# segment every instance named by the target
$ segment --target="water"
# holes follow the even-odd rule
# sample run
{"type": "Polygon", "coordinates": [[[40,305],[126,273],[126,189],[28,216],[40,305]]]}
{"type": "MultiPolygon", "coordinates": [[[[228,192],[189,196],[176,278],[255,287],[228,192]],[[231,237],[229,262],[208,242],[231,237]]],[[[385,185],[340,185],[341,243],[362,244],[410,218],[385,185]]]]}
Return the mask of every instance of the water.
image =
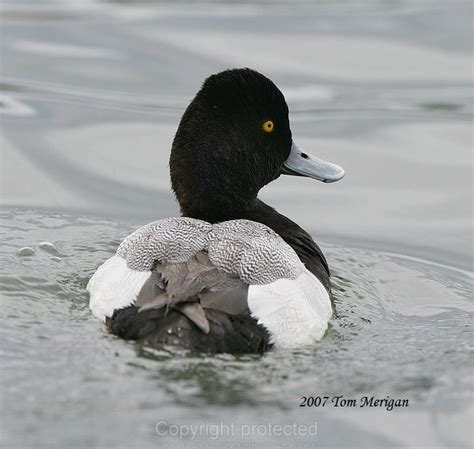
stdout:
{"type": "Polygon", "coordinates": [[[472,405],[472,169],[471,4],[467,2],[303,2],[292,8],[281,2],[196,4],[147,2],[7,2],[3,2],[1,103],[2,129],[1,325],[2,444],[7,447],[283,447],[471,447],[470,427],[474,411],[472,405]],[[142,223],[178,213],[168,185],[167,160],[171,140],[183,109],[205,76],[228,66],[250,65],[271,76],[287,95],[295,140],[309,152],[341,164],[348,174],[342,182],[327,186],[308,180],[284,177],[262,191],[262,198],[299,223],[320,241],[331,265],[338,312],[325,339],[313,349],[275,351],[260,357],[206,356],[169,350],[155,351],[105,335],[88,310],[85,286],[96,267],[113,253],[122,238],[142,223]],[[303,396],[342,396],[347,399],[369,396],[410,400],[407,408],[321,407],[299,407],[303,396]],[[266,428],[250,429],[251,425],[313,425],[317,420],[317,435],[270,436],[266,428]],[[175,426],[204,425],[196,436],[171,436],[175,426]],[[230,436],[225,426],[234,426],[230,436]]]}

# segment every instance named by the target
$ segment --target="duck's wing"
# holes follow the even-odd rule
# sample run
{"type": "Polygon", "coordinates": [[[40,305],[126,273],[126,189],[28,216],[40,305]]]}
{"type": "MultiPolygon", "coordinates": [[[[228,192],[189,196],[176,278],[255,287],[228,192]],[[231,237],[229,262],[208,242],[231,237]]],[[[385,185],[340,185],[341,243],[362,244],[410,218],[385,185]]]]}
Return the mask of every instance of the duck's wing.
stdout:
{"type": "Polygon", "coordinates": [[[210,291],[204,292],[199,295],[200,303],[204,309],[211,309],[218,310],[229,315],[244,315],[249,313],[248,304],[248,297],[249,285],[240,285],[242,286],[219,291],[210,291]]]}
{"type": "Polygon", "coordinates": [[[116,254],[99,267],[90,280],[87,286],[90,296],[89,306],[94,314],[103,320],[112,316],[114,311],[134,304],[139,296],[142,304],[155,299],[165,288],[166,279],[160,279],[161,274],[156,270],[157,266],[180,266],[185,263],[204,248],[206,234],[211,230],[211,225],[205,222],[188,218],[170,218],[151,223],[140,228],[124,239],[117,250],[116,254]]]}
{"type": "Polygon", "coordinates": [[[248,286],[243,284],[236,278],[216,269],[210,262],[206,255],[199,253],[186,263],[178,267],[169,266],[165,267],[159,266],[155,268],[151,275],[144,283],[134,303],[140,314],[147,310],[173,307],[186,316],[204,333],[209,333],[210,328],[205,309],[215,309],[230,315],[249,314],[247,300],[248,286]]]}
{"type": "MultiPolygon", "coordinates": [[[[223,340],[230,341],[232,332],[241,339],[245,326],[256,336],[260,346],[262,335],[267,335],[266,345],[271,343],[268,329],[283,329],[287,324],[284,298],[278,294],[279,282],[285,281],[286,291],[290,291],[288,306],[297,309],[301,306],[310,313],[318,313],[315,308],[305,306],[305,293],[299,282],[308,274],[318,282],[304,267],[294,250],[273,231],[263,224],[244,220],[234,220],[213,225],[189,218],[174,218],[152,223],[141,228],[124,240],[117,250],[117,254],[103,264],[89,281],[90,306],[94,313],[106,321],[111,331],[121,337],[136,339],[153,338],[158,342],[170,341],[166,334],[174,333],[173,327],[167,330],[163,328],[172,324],[168,315],[180,315],[176,332],[182,329],[183,318],[199,332],[209,337],[210,349],[214,344],[211,339],[222,338],[223,332],[230,333],[223,340]],[[253,306],[249,307],[250,288],[263,293],[252,296],[253,306]],[[274,308],[274,299],[280,305],[274,308]],[[259,333],[254,329],[260,325],[259,333]]],[[[293,313],[291,326],[297,325],[300,316],[293,313]]],[[[314,334],[301,330],[308,335],[309,342],[314,334]]],[[[177,345],[182,346],[182,340],[175,338],[177,345]]],[[[248,349],[248,340],[241,346],[248,349]]],[[[188,330],[188,336],[197,336],[188,330]]],[[[197,341],[204,342],[202,335],[197,341]]],[[[290,339],[284,344],[292,345],[290,339]]],[[[187,342],[186,347],[193,343],[187,342]]]]}
{"type": "Polygon", "coordinates": [[[213,225],[196,219],[180,217],[156,221],[140,228],[125,239],[120,245],[116,254],[103,264],[92,277],[87,287],[90,293],[90,309],[101,318],[110,317],[114,310],[136,303],[141,306],[154,301],[172,304],[188,301],[203,292],[228,290],[242,285],[267,284],[282,278],[295,279],[301,272],[303,267],[295,252],[274,232],[264,225],[246,220],[234,220],[213,225]],[[158,297],[165,294],[169,301],[158,297]]]}

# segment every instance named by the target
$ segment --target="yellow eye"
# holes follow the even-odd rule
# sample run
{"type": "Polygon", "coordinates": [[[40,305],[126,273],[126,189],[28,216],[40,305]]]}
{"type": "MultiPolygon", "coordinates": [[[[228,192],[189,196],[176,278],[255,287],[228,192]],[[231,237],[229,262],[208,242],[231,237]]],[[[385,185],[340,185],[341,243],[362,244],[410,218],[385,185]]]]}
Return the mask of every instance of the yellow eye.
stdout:
{"type": "Polygon", "coordinates": [[[273,132],[274,128],[274,124],[271,120],[267,120],[269,121],[264,122],[262,126],[263,131],[269,133],[273,132]]]}

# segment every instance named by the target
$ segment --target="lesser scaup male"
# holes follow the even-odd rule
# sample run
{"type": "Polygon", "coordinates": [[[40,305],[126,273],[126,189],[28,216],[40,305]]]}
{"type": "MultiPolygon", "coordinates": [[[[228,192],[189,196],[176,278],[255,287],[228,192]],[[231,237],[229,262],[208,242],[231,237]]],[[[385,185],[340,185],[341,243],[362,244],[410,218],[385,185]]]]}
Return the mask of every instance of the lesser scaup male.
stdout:
{"type": "Polygon", "coordinates": [[[306,176],[325,182],[335,182],[344,176],[343,168],[304,153],[293,141],[288,118],[288,108],[283,95],[273,82],[258,72],[248,69],[233,69],[210,76],[185,111],[172,145],[170,167],[172,187],[180,206],[182,217],[163,219],[144,226],[133,233],[122,242],[115,255],[100,266],[89,282],[90,307],[95,315],[104,320],[110,332],[126,339],[138,340],[153,346],[173,345],[197,351],[242,353],[262,352],[271,347],[292,347],[310,344],[322,339],[332,314],[328,265],[322,251],[309,235],[295,223],[258,199],[257,194],[262,187],[283,174],[306,176]]]}

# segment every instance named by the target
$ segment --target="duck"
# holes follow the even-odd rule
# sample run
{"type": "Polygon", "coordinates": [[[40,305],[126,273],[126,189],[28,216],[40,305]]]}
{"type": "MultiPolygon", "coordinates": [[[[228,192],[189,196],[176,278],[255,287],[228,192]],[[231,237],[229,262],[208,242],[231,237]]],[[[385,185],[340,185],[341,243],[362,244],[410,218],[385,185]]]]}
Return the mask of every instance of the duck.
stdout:
{"type": "Polygon", "coordinates": [[[328,263],[321,249],[309,234],[293,221],[259,199],[259,190],[282,175],[304,176],[327,183],[339,181],[345,173],[342,167],[306,153],[294,141],[290,126],[288,105],[282,92],[269,78],[251,68],[228,69],[209,76],[185,110],[172,143],[169,162],[171,186],[180,208],[181,216],[164,218],[140,227],[121,242],[115,254],[99,266],[88,282],[89,306],[93,314],[103,322],[108,333],[155,348],[171,347],[202,353],[252,354],[280,348],[297,348],[315,344],[323,338],[334,312],[328,263]]]}

